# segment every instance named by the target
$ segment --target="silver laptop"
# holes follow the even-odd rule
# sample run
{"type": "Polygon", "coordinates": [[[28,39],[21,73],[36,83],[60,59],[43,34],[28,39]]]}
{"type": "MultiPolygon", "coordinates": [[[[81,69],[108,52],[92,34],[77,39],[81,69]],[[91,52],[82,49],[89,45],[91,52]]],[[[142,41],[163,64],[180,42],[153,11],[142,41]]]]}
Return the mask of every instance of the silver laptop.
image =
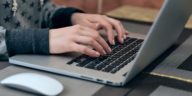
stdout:
{"type": "Polygon", "coordinates": [[[155,59],[172,45],[178,38],[191,14],[192,10],[191,3],[192,5],[192,0],[165,0],[164,4],[161,9],[159,14],[147,35],[148,36],[143,36],[138,34],[134,34],[130,33],[128,38],[126,39],[124,44],[117,44],[113,46],[110,45],[112,49],[112,53],[108,54],[108,55],[97,58],[92,58],[88,56],[81,54],[72,53],[58,56],[58,55],[45,56],[43,55],[17,55],[10,58],[9,61],[12,64],[33,68],[46,71],[60,74],[79,78],[115,86],[122,86],[126,84],[130,80],[147,66],[155,59]]]}

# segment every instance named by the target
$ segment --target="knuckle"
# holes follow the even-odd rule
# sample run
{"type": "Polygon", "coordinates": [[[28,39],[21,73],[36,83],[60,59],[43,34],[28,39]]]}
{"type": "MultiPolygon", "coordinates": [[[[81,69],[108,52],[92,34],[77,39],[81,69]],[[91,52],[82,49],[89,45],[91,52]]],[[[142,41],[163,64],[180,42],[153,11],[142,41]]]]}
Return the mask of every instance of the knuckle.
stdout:
{"type": "Polygon", "coordinates": [[[76,27],[77,30],[81,29],[83,27],[81,25],[77,24],[76,27]]]}
{"type": "Polygon", "coordinates": [[[87,52],[87,48],[86,47],[82,47],[81,50],[82,53],[86,53],[87,52]]]}
{"type": "Polygon", "coordinates": [[[95,42],[94,38],[89,38],[88,41],[91,45],[92,44],[95,42]]]}
{"type": "Polygon", "coordinates": [[[71,51],[77,51],[76,45],[75,47],[73,44],[69,44],[69,48],[71,48],[71,51]]]}
{"type": "Polygon", "coordinates": [[[82,25],[76,24],[78,25],[75,25],[76,28],[78,28],[82,25]]]}
{"type": "Polygon", "coordinates": [[[98,34],[100,33],[95,33],[93,36],[94,39],[98,39],[100,35],[98,34]]]}
{"type": "Polygon", "coordinates": [[[118,25],[121,25],[121,22],[117,20],[115,20],[118,25]]]}
{"type": "Polygon", "coordinates": [[[80,25],[75,25],[75,29],[74,27],[75,32],[77,32],[77,33],[82,30],[82,26],[80,25]]]}
{"type": "Polygon", "coordinates": [[[112,30],[113,26],[112,28],[112,25],[107,23],[106,25],[108,29],[108,30],[112,30]]]}

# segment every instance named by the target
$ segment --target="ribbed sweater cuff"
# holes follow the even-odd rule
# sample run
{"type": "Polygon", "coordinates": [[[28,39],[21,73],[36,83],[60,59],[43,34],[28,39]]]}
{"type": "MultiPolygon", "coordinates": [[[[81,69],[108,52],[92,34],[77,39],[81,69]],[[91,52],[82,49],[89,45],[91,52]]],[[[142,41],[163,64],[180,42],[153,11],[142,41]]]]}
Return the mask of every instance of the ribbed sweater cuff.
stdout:
{"type": "Polygon", "coordinates": [[[22,30],[7,30],[6,35],[6,43],[9,56],[11,56],[17,54],[49,54],[49,29],[24,29],[22,30]]]}

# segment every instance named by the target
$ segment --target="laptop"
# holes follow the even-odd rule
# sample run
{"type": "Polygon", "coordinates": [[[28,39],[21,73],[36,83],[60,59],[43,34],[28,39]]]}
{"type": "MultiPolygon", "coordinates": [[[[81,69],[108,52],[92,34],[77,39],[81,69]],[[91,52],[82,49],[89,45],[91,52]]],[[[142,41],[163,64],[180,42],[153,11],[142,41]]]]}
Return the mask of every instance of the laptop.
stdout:
{"type": "Polygon", "coordinates": [[[146,36],[141,35],[132,33],[130,33],[128,38],[124,42],[124,44],[120,44],[116,41],[116,45],[110,45],[112,51],[110,54],[96,58],[94,58],[81,54],[74,53],[62,55],[51,55],[47,56],[43,55],[16,55],[9,58],[9,62],[12,64],[42,70],[69,76],[87,80],[114,86],[123,86],[146,67],[155,59],[160,55],[172,45],[173,45],[178,38],[191,14],[192,10],[191,3],[192,5],[192,0],[165,0],[165,1],[161,9],[159,14],[156,19],[146,36]]]}

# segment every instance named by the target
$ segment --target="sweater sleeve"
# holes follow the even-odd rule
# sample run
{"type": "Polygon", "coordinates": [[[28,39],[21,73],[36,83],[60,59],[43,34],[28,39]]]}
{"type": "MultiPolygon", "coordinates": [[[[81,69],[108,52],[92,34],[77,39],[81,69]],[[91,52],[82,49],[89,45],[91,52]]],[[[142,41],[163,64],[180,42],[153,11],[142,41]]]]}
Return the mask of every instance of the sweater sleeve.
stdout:
{"type": "Polygon", "coordinates": [[[58,28],[63,27],[70,26],[72,25],[71,21],[71,17],[73,13],[78,13],[76,12],[83,13],[83,11],[75,8],[62,6],[58,6],[54,4],[49,0],[45,0],[45,4],[42,7],[42,27],[45,28],[49,27],[50,28],[58,28]]]}
{"type": "Polygon", "coordinates": [[[11,56],[17,54],[49,54],[49,29],[15,29],[11,30],[6,30],[5,34],[5,38],[7,50],[9,56],[11,56]]]}
{"type": "Polygon", "coordinates": [[[6,30],[4,27],[0,26],[0,60],[3,60],[9,56],[12,56],[16,54],[49,54],[49,29],[18,29],[6,30]]]}
{"type": "Polygon", "coordinates": [[[0,59],[1,61],[7,58],[8,54],[7,56],[7,47],[5,43],[5,34],[6,30],[1,26],[0,27],[0,59]]]}

